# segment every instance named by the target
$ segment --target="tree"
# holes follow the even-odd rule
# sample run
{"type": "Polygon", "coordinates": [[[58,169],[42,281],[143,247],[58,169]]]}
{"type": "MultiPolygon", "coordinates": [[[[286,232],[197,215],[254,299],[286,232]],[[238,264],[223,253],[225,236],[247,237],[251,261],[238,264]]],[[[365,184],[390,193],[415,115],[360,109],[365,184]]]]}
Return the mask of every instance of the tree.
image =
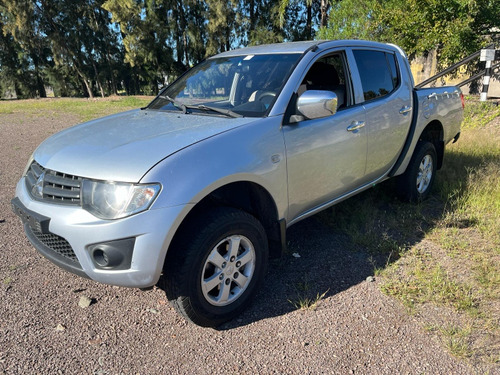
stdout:
{"type": "Polygon", "coordinates": [[[9,38],[8,35],[11,35],[14,41],[23,51],[23,59],[28,58],[28,65],[24,73],[31,71],[33,75],[33,84],[28,84],[29,93],[29,97],[39,96],[45,98],[46,94],[42,71],[47,62],[47,44],[40,27],[41,15],[36,6],[31,1],[23,0],[5,0],[2,9],[2,31],[5,37],[9,38]]]}
{"type": "Polygon", "coordinates": [[[4,91],[15,92],[18,97],[42,97],[46,95],[44,87],[51,87],[56,96],[87,96],[117,94],[122,87],[129,94],[156,94],[163,84],[171,81],[188,69],[208,56],[245,45],[309,39],[313,38],[317,28],[327,23],[329,0],[247,0],[79,0],[1,0],[0,11],[0,96],[4,91]]]}
{"type": "Polygon", "coordinates": [[[295,24],[303,17],[305,7],[305,26],[302,32],[298,35],[296,40],[309,40],[313,38],[315,33],[315,29],[313,25],[315,19],[319,27],[326,27],[328,22],[328,11],[330,7],[330,3],[329,0],[306,0],[302,2],[297,0],[279,0],[279,12],[280,26],[283,28],[285,24],[285,19],[287,16],[287,10],[290,11],[290,8],[295,8],[293,12],[288,12],[288,16],[293,20],[295,24]]]}
{"type": "Polygon", "coordinates": [[[208,8],[207,15],[208,24],[207,25],[207,48],[206,53],[208,56],[225,51],[230,50],[233,42],[236,40],[234,30],[237,30],[239,26],[238,20],[236,16],[236,9],[237,3],[233,0],[226,1],[214,0],[207,0],[206,3],[208,8]]]}
{"type": "Polygon", "coordinates": [[[355,38],[375,40],[399,44],[409,55],[422,55],[436,48],[438,53],[440,64],[445,65],[455,62],[475,51],[490,41],[491,29],[500,27],[500,0],[388,0],[384,1],[376,0],[343,0],[333,4],[330,13],[329,27],[320,29],[319,37],[330,39],[355,38]]]}
{"type": "Polygon", "coordinates": [[[20,45],[14,40],[13,36],[4,30],[2,22],[0,20],[0,96],[7,94],[10,96],[12,95],[18,98],[36,97],[36,85],[33,85],[33,81],[29,67],[29,62],[20,45]]]}

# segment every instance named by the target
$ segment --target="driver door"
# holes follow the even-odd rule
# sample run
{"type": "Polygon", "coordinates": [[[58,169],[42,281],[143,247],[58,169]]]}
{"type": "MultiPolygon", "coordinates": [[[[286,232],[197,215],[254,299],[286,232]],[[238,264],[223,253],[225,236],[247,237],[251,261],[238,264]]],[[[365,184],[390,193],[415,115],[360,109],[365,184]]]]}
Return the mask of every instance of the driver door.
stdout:
{"type": "Polygon", "coordinates": [[[311,120],[305,119],[299,122],[283,126],[283,130],[286,148],[288,176],[289,208],[288,221],[292,222],[299,217],[355,189],[364,182],[367,152],[367,138],[366,131],[363,126],[365,122],[365,112],[363,106],[353,106],[349,86],[350,80],[346,80],[346,64],[343,54],[337,53],[319,59],[313,64],[301,85],[298,91],[299,96],[304,91],[311,89],[321,89],[336,92],[339,97],[339,107],[337,113],[329,117],[311,120]],[[329,75],[339,75],[339,79],[328,79],[329,75]],[[313,70],[319,70],[314,74],[318,78],[310,77],[313,70]],[[323,69],[316,69],[319,65],[323,65],[323,69]],[[315,78],[319,82],[313,82],[315,78]]]}

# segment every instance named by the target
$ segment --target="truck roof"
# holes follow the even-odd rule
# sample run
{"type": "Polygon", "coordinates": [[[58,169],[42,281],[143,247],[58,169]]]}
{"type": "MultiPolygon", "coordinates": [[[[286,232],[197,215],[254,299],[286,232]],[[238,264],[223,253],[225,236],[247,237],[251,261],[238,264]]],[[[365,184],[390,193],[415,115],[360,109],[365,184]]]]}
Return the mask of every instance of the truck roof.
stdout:
{"type": "Polygon", "coordinates": [[[290,42],[252,46],[243,48],[236,49],[218,54],[211,57],[225,57],[247,55],[270,54],[287,54],[294,53],[301,54],[312,48],[316,47],[319,49],[323,49],[335,47],[352,47],[359,46],[401,50],[393,45],[370,41],[360,40],[316,40],[314,41],[308,41],[290,42]]]}

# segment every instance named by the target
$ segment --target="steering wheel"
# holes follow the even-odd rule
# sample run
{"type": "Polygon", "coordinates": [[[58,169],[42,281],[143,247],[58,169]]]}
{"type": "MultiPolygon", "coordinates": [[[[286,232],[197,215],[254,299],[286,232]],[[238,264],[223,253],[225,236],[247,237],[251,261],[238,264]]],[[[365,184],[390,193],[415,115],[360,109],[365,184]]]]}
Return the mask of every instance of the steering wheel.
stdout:
{"type": "Polygon", "coordinates": [[[276,95],[276,93],[272,91],[263,91],[259,93],[258,93],[256,97],[256,101],[259,101],[264,104],[266,108],[268,108],[276,95]]]}

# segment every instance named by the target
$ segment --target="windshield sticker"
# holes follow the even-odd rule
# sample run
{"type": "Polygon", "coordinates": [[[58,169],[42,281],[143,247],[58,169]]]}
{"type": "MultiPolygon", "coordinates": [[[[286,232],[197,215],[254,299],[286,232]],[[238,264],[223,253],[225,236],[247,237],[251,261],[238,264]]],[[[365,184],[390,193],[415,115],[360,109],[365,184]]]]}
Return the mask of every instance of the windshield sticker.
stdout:
{"type": "Polygon", "coordinates": [[[246,61],[250,60],[255,56],[253,55],[249,55],[247,56],[242,60],[246,61]]]}

